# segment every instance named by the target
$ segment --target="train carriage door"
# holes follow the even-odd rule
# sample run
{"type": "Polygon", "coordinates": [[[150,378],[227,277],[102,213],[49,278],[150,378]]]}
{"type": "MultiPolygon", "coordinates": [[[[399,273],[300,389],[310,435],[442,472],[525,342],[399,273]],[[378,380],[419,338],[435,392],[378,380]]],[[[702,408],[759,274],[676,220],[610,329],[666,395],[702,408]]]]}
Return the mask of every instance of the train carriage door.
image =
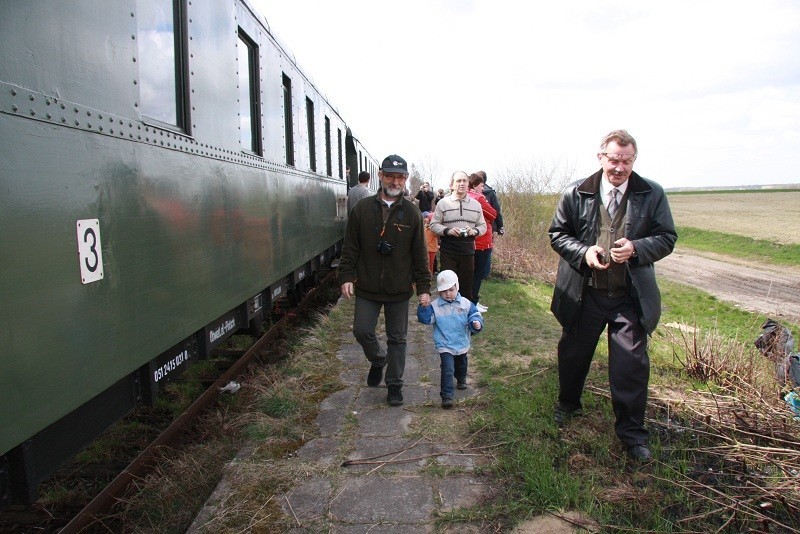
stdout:
{"type": "Polygon", "coordinates": [[[239,27],[238,58],[239,80],[239,122],[241,149],[262,156],[260,109],[259,70],[258,45],[239,27]]]}
{"type": "Polygon", "coordinates": [[[283,82],[284,118],[285,149],[286,159],[286,165],[291,166],[295,166],[294,138],[293,129],[292,87],[291,79],[284,73],[282,78],[283,82]]]}
{"type": "Polygon", "coordinates": [[[326,168],[326,175],[330,177],[334,176],[333,175],[332,168],[332,158],[331,127],[331,123],[330,119],[327,115],[324,116],[325,134],[325,146],[326,168]]]}
{"type": "Polygon", "coordinates": [[[359,159],[356,150],[355,143],[349,128],[347,128],[345,144],[346,156],[346,165],[351,168],[351,174],[348,180],[348,185],[347,183],[348,190],[357,184],[357,180],[359,165],[359,159]]]}
{"type": "Polygon", "coordinates": [[[339,179],[344,179],[344,174],[343,151],[343,145],[342,130],[337,128],[337,133],[338,149],[337,153],[338,159],[339,179]]]}
{"type": "Polygon", "coordinates": [[[316,155],[316,138],[315,117],[314,102],[308,97],[306,97],[306,113],[308,136],[308,144],[310,168],[312,172],[317,172],[316,155]]]}

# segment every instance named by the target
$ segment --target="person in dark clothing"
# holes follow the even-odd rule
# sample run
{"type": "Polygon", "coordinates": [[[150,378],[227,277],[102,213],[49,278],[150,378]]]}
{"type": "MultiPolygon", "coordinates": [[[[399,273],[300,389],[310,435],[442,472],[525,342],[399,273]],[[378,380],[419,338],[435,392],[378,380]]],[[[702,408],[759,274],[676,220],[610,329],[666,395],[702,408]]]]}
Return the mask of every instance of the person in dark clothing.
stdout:
{"type": "Polygon", "coordinates": [[[431,190],[429,182],[425,181],[422,185],[415,198],[417,200],[417,204],[421,212],[429,212],[433,210],[434,201],[435,195],[431,190]]]}
{"type": "Polygon", "coordinates": [[[359,183],[351,188],[348,193],[347,204],[348,213],[352,210],[353,206],[361,199],[370,196],[371,193],[368,188],[371,177],[370,173],[367,171],[361,171],[358,176],[359,183]]]}
{"type": "Polygon", "coordinates": [[[367,386],[377,387],[384,378],[388,389],[387,402],[394,407],[403,403],[402,389],[406,355],[406,341],[408,325],[409,301],[415,291],[422,306],[430,305],[431,274],[429,270],[422,215],[417,207],[403,196],[405,183],[408,175],[406,160],[396,155],[391,155],[383,160],[379,173],[381,191],[358,202],[349,214],[338,272],[342,297],[347,298],[356,297],[352,332],[371,364],[367,379],[367,386]],[[386,349],[381,345],[376,334],[376,326],[382,307],[385,315],[386,349]]]}
{"type": "Polygon", "coordinates": [[[672,253],[677,236],[667,198],[661,186],[631,171],[638,153],[636,142],[625,130],[616,130],[603,137],[597,156],[602,168],[592,175],[567,186],[558,203],[549,231],[551,246],[560,256],[551,310],[563,328],[558,347],[559,395],[554,418],[559,427],[582,412],[581,396],[600,335],[607,328],[609,361],[608,370],[612,405],[615,416],[615,431],[630,457],[639,462],[649,461],[652,457],[644,424],[650,368],[646,342],[660,319],[661,301],[655,275],[654,263],[672,253]]]}
{"type": "Polygon", "coordinates": [[[501,207],[500,203],[495,190],[488,185],[486,172],[481,170],[474,173],[482,176],[484,186],[483,191],[483,195],[492,207],[498,213],[492,224],[492,232],[496,234],[503,235],[505,233],[501,207]]]}

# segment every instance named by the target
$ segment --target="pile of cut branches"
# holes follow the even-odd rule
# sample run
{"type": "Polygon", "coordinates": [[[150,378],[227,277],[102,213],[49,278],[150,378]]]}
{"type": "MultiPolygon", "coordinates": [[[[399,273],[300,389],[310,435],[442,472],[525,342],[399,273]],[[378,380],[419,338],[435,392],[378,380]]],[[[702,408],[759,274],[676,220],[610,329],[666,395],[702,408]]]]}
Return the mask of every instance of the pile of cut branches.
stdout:
{"type": "MultiPolygon", "coordinates": [[[[688,494],[704,502],[703,511],[685,518],[681,522],[706,519],[720,526],[719,531],[754,529],[772,532],[796,532],[800,527],[800,425],[791,409],[783,400],[782,385],[773,379],[770,363],[744,344],[724,340],[716,334],[702,335],[697,328],[689,333],[683,332],[681,340],[674,340],[675,356],[682,364],[689,377],[703,382],[707,389],[679,398],[666,394],[656,394],[651,397],[654,403],[680,415],[678,424],[668,417],[667,424],[674,431],[676,426],[696,437],[694,449],[682,451],[693,458],[692,467],[671,477],[671,482],[680,486],[688,494]]],[[[652,423],[663,425],[661,420],[652,423]]]]}

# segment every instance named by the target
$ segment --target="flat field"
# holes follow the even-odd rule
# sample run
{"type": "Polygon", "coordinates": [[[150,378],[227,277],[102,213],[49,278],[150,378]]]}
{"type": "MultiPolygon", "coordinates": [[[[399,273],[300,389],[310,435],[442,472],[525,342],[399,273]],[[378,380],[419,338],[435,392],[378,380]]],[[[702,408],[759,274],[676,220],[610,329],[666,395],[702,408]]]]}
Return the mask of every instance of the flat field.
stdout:
{"type": "Polygon", "coordinates": [[[733,234],[785,244],[800,244],[800,190],[795,191],[778,191],[718,192],[682,194],[668,194],[668,198],[676,225],[733,234]]]}

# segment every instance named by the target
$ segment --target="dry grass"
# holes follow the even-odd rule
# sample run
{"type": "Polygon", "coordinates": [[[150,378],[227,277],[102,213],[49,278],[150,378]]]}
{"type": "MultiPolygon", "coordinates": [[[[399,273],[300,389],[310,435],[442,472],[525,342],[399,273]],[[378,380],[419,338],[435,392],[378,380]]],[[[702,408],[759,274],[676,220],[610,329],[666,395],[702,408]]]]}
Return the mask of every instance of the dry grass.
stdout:
{"type": "Polygon", "coordinates": [[[736,390],[746,384],[749,390],[756,391],[763,396],[777,395],[778,391],[771,368],[773,364],[766,359],[751,347],[725,337],[715,332],[704,332],[696,326],[690,329],[667,332],[673,348],[673,355],[681,364],[687,374],[691,379],[703,382],[716,384],[725,389],[736,390]]]}
{"type": "Polygon", "coordinates": [[[800,244],[800,190],[796,191],[766,192],[714,193],[669,195],[669,202],[676,225],[732,234],[786,244],[800,244]]]}
{"type": "Polygon", "coordinates": [[[508,234],[500,238],[495,238],[492,259],[495,272],[507,277],[518,279],[535,278],[551,284],[555,283],[556,270],[558,262],[558,255],[549,247],[549,242],[534,244],[528,238],[508,234]]]}
{"type": "MultiPolygon", "coordinates": [[[[696,329],[673,340],[676,355],[689,376],[706,384],[706,391],[694,391],[682,399],[671,395],[656,394],[651,397],[655,403],[673,413],[677,413],[683,422],[682,430],[699,435],[697,447],[691,452],[695,458],[706,458],[711,466],[706,470],[694,466],[684,473],[675,468],[671,482],[705,503],[703,514],[683,518],[682,523],[717,517],[722,530],[740,522],[763,524],[770,532],[793,531],[800,520],[800,426],[781,398],[784,386],[774,380],[774,364],[751,347],[724,339],[713,333],[703,335],[696,329]]],[[[671,432],[682,425],[667,418],[671,432]]],[[[651,421],[662,426],[663,422],[651,421]]]]}

